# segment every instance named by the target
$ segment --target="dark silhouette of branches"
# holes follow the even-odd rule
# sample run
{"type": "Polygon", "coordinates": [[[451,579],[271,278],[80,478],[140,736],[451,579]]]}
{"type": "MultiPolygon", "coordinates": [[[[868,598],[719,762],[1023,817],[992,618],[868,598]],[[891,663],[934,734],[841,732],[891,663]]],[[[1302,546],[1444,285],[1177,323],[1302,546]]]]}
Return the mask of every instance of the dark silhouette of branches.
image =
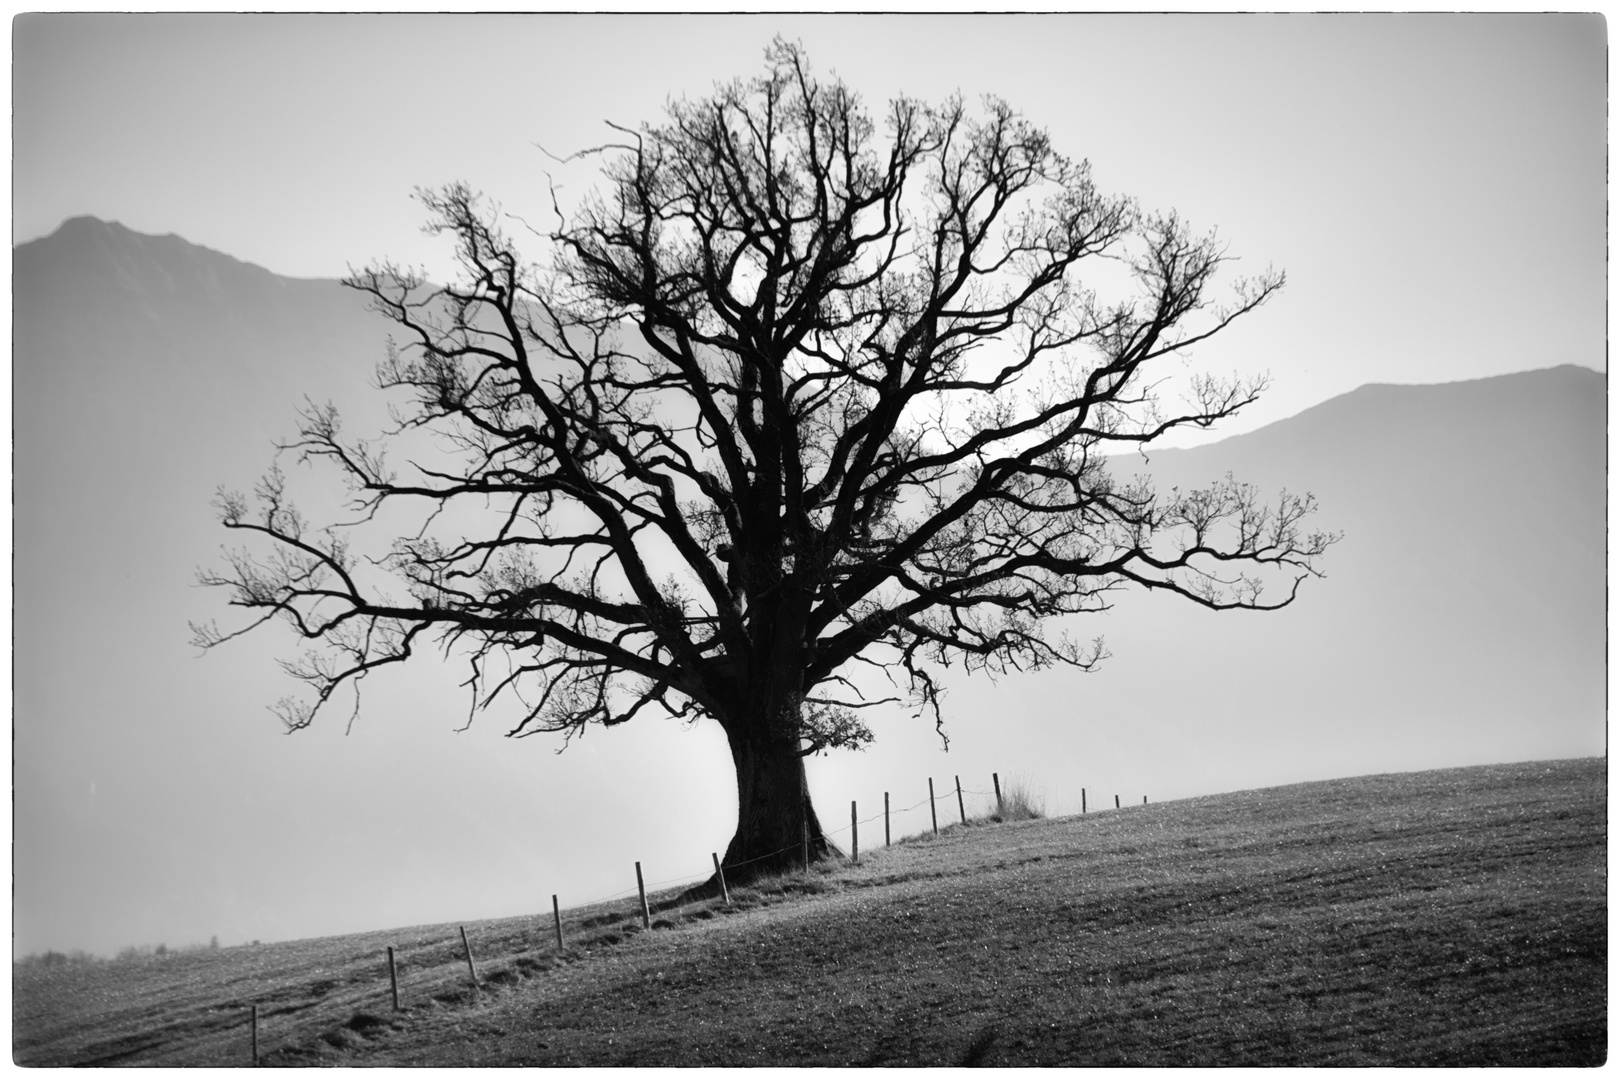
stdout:
{"type": "MultiPolygon", "coordinates": [[[[350,277],[399,334],[377,371],[379,386],[404,398],[393,428],[377,441],[348,438],[331,406],[308,406],[288,450],[334,467],[350,483],[356,523],[312,533],[272,472],[253,498],[221,494],[222,523],[270,542],[202,576],[259,620],[281,616],[312,649],[287,669],[315,694],[280,710],[289,728],[305,727],[340,687],[409,657],[423,632],[468,660],[473,709],[508,695],[523,704],[512,735],[624,723],[647,711],[718,720],[731,740],[743,789],[752,753],[800,755],[870,739],[861,711],[904,698],[940,723],[938,669],[960,660],[972,671],[1094,666],[1105,654],[1100,640],[1072,640],[1066,617],[1105,609],[1111,591],[1134,585],[1173,593],[1212,609],[1286,606],[1334,538],[1306,527],[1313,499],[1285,493],[1272,502],[1230,478],[1205,490],[1156,492],[1144,478],[1116,479],[1107,456],[1143,446],[1178,428],[1211,426],[1255,400],[1264,382],[1194,377],[1187,401],[1173,406],[1153,393],[1153,370],[1268,302],[1285,280],[1272,270],[1216,288],[1230,258],[1213,236],[1095,189],[1088,164],[1066,158],[1004,101],[893,102],[878,123],[847,85],[814,77],[797,46],[775,43],[762,78],[728,84],[596,149],[604,186],[557,220],[545,265],[523,262],[494,209],[462,185],[419,194],[435,230],[455,243],[461,278],[444,286],[385,262],[350,277]],[[370,560],[347,545],[400,503],[421,525],[370,560]],[[894,673],[899,694],[867,700],[857,685],[862,664],[894,673]]],[[[197,631],[204,647],[231,638],[211,625],[197,631]]]]}

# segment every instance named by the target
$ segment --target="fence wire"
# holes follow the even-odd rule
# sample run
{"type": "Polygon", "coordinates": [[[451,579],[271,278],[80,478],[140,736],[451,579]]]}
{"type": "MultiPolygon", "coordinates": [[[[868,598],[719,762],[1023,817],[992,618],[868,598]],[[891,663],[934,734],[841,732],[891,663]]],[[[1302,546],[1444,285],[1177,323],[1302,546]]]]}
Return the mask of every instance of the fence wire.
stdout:
{"type": "MultiPolygon", "coordinates": [[[[664,886],[680,884],[696,885],[714,876],[712,866],[703,870],[645,883],[643,887],[624,889],[574,905],[569,910],[578,910],[638,896],[643,888],[647,891],[664,886]]],[[[952,787],[904,807],[891,807],[863,818],[857,818],[854,827],[912,812],[932,803],[936,805],[942,800],[947,800],[956,795],[995,798],[999,793],[991,790],[952,787]]],[[[722,865],[722,871],[730,871],[800,850],[804,844],[800,841],[749,859],[722,865]]],[[[853,826],[845,824],[831,829],[823,827],[820,832],[824,838],[851,833],[853,826]]]]}
{"type": "MultiPolygon", "coordinates": [[[[959,778],[953,776],[954,785],[943,792],[932,792],[931,796],[904,807],[891,807],[887,803],[889,793],[885,793],[885,807],[883,811],[831,830],[821,829],[824,838],[854,832],[861,825],[910,813],[930,804],[936,809],[940,800],[949,801],[953,793],[958,799],[958,813],[965,823],[967,818],[964,800],[968,796],[995,798],[999,802],[1004,796],[1001,790],[987,791],[960,787],[959,778]]],[[[713,875],[706,866],[702,871],[640,884],[635,888],[623,889],[571,906],[567,910],[576,915],[586,910],[636,897],[653,888],[681,884],[698,884],[713,875]]],[[[803,849],[802,841],[723,867],[722,871],[733,870],[803,849]]],[[[260,1018],[258,1006],[255,1002],[251,1007],[251,1060],[256,1066],[260,1059],[260,1018]]],[[[462,926],[462,943],[470,973],[476,986],[479,982],[473,963],[472,950],[462,926]]],[[[394,946],[388,946],[390,980],[394,980],[394,946]]],[[[555,912],[558,925],[558,945],[562,943],[560,906],[555,912]]],[[[398,983],[393,982],[395,1009],[399,1008],[398,983]]],[[[221,1025],[222,1029],[242,1022],[233,1020],[221,1025]]],[[[1084,789],[1082,789],[1081,813],[1085,812],[1084,789]]],[[[938,831],[937,814],[934,818],[934,832],[938,831]]],[[[1115,795],[1116,809],[1122,806],[1115,795]]],[[[885,828],[885,847],[889,830],[885,828]]]]}
{"type": "MultiPolygon", "coordinates": [[[[963,801],[968,796],[1002,799],[1005,794],[999,790],[989,791],[959,787],[959,779],[953,776],[954,785],[942,792],[935,792],[930,796],[904,807],[893,807],[886,804],[884,810],[864,818],[858,818],[851,824],[832,829],[821,829],[822,835],[828,837],[849,833],[863,825],[909,813],[931,804],[936,808],[941,800],[949,801],[952,795],[958,796],[958,813],[965,821],[967,816],[963,801]]],[[[576,915],[589,909],[629,899],[654,888],[682,884],[698,884],[712,876],[712,870],[707,866],[701,871],[644,883],[635,888],[622,889],[569,907],[568,911],[576,915]]],[[[803,849],[802,841],[729,865],[722,864],[722,872],[736,869],[803,849]]],[[[255,1004],[253,1019],[253,1060],[256,1065],[259,1059],[259,1018],[255,1004]]],[[[466,951],[470,972],[472,967],[471,946],[467,944],[463,927],[463,946],[466,951]]],[[[556,910],[556,918],[561,924],[561,909],[556,910]]],[[[1082,812],[1084,812],[1084,797],[1082,788],[1082,812]]],[[[389,948],[391,964],[393,947],[389,948]]],[[[935,832],[939,828],[935,818],[935,832]]],[[[1116,808],[1120,805],[1116,795],[1116,808]]],[[[559,944],[561,939],[559,925],[559,944]]]]}

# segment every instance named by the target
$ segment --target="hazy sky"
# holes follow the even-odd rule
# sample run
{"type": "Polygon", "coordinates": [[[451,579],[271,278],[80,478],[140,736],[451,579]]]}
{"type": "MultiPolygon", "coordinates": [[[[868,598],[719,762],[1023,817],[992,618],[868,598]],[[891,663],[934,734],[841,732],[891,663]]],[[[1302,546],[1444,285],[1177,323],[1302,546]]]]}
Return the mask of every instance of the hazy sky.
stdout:
{"type": "Polygon", "coordinates": [[[1605,25],[1600,16],[1264,16],[374,16],[22,16],[14,25],[14,240],[48,234],[66,217],[87,212],[147,232],[172,232],[290,276],[333,276],[380,255],[440,266],[445,249],[422,236],[413,187],[463,179],[542,228],[547,220],[546,170],[579,187],[590,177],[549,160],[606,140],[604,123],[652,120],[668,97],[704,93],[717,79],[753,73],[772,34],[802,39],[818,68],[836,71],[878,105],[900,92],[929,99],[998,93],[1049,129],[1062,152],[1091,159],[1100,185],[1217,228],[1248,266],[1279,265],[1291,276],[1287,293],[1241,334],[1204,352],[1203,364],[1272,371],[1275,391],[1229,431],[1280,418],[1366,381],[1431,382],[1560,362],[1604,365],[1605,25]]]}
{"type": "MultiPolygon", "coordinates": [[[[444,247],[422,236],[413,188],[463,179],[543,230],[550,173],[568,197],[589,185],[590,171],[552,159],[611,137],[603,122],[655,120],[668,97],[704,94],[717,79],[755,74],[773,34],[802,40],[818,70],[838,72],[877,109],[892,96],[1001,95],[1050,131],[1060,151],[1091,160],[1099,186],[1218,229],[1244,268],[1283,267],[1290,283],[1274,304],[1195,355],[1200,370],[1272,372],[1272,393],[1214,438],[1272,422],[1368,382],[1440,382],[1570,363],[1605,369],[1606,27],[1600,16],[202,16],[24,15],[13,21],[14,242],[36,239],[81,213],[182,237],[287,275],[330,277],[380,256],[442,268],[444,247]]],[[[183,621],[225,614],[218,599],[187,588],[189,570],[219,546],[201,485],[194,495],[201,526],[165,557],[178,566],[162,615],[123,640],[85,684],[45,687],[74,726],[36,736],[19,712],[18,767],[50,790],[55,861],[28,881],[18,866],[18,951],[297,936],[544,909],[555,891],[567,905],[622,888],[631,860],[645,859],[651,877],[699,871],[729,835],[730,767],[718,731],[649,725],[628,737],[598,732],[559,758],[542,739],[514,745],[488,726],[455,736],[462,701],[448,675],[401,682],[347,740],[338,723],[286,739],[262,707],[290,688],[270,670],[286,639],[271,636],[195,660],[183,621]],[[226,718],[198,704],[225,695],[240,703],[226,718]]],[[[948,758],[925,723],[884,724],[872,752],[814,762],[811,781],[830,825],[850,799],[896,788],[896,806],[917,801],[928,769],[986,788],[989,772],[1082,761],[1099,789],[1175,796],[1379,769],[1429,767],[1481,759],[1435,731],[1341,755],[1301,725],[1266,746],[1191,740],[1172,725],[1120,721],[1148,708],[1104,671],[1077,706],[1072,678],[965,690],[948,758]],[[1004,729],[974,719],[997,711],[1030,718],[1028,728],[1004,729]],[[1082,713],[1090,727],[1058,729],[1051,712],[1082,713]]],[[[1078,792],[1064,788],[1052,809],[1077,810],[1078,792]]]]}

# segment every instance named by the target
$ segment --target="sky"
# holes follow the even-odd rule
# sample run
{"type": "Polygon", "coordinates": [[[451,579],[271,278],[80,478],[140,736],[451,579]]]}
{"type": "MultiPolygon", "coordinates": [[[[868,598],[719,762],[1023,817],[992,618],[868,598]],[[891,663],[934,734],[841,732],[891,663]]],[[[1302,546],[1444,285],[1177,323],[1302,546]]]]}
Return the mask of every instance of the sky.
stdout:
{"type": "MultiPolygon", "coordinates": [[[[566,200],[589,189],[589,168],[561,159],[611,138],[607,124],[655,120],[669,98],[704,94],[718,79],[753,75],[773,34],[802,40],[816,69],[838,73],[876,107],[894,96],[1000,95],[1048,130],[1060,151],[1090,160],[1099,186],[1218,230],[1241,267],[1286,269],[1288,288],[1252,320],[1196,353],[1200,369],[1271,374],[1272,391],[1209,439],[1253,429],[1370,382],[1436,383],[1570,363],[1605,369],[1606,25],[1599,16],[465,16],[21,16],[13,22],[13,242],[29,241],[84,213],[192,241],[293,277],[334,277],[381,256],[434,270],[446,266],[444,247],[423,234],[413,188],[464,180],[543,232],[555,183],[566,200]]],[[[515,750],[493,730],[456,738],[441,715],[413,715],[395,726],[285,738],[257,705],[230,735],[229,752],[260,756],[242,775],[209,770],[203,741],[182,752],[197,787],[142,796],[139,841],[96,831],[94,807],[73,809],[89,858],[112,861],[143,899],[117,911],[74,899],[60,920],[18,927],[17,951],[300,936],[518,910],[520,892],[543,907],[563,864],[576,867],[574,901],[614,890],[616,877],[589,859],[630,860],[700,819],[724,846],[725,783],[715,781],[716,732],[653,731],[632,750],[600,737],[558,756],[536,739],[515,750]],[[207,801],[232,798],[257,814],[260,874],[307,858],[363,876],[283,904],[255,900],[226,815],[208,822],[207,801]],[[423,755],[440,770],[439,792],[472,785],[507,792],[484,803],[454,796],[421,835],[399,838],[400,817],[344,777],[397,772],[406,802],[432,802],[423,755]],[[610,776],[628,796],[593,805],[591,786],[610,776]],[[540,813],[549,848],[512,824],[540,813]],[[491,884],[488,863],[525,861],[523,871],[491,884]]],[[[1331,766],[1278,754],[1260,766],[1154,776],[1156,798],[1331,774],[1331,766]]],[[[974,770],[994,759],[1034,770],[1049,746],[1037,733],[998,740],[967,720],[960,739],[974,770]]],[[[939,749],[930,729],[903,729],[860,765],[867,780],[939,749]]],[[[107,807],[112,785],[85,772],[68,786],[107,807]]],[[[1416,767],[1447,763],[1430,753],[1404,761],[1356,760],[1345,767],[1416,767]]],[[[384,712],[441,692],[427,682],[398,691],[384,712]]],[[[220,663],[193,677],[218,688],[238,669],[220,663]]],[[[817,763],[813,774],[842,796],[837,763],[817,763]]],[[[282,692],[255,675],[242,696],[282,692]]],[[[1049,703],[1053,690],[1026,686],[1024,701],[1049,703]]],[[[978,690],[966,699],[994,709],[996,696],[978,690]]]]}
{"type": "Polygon", "coordinates": [[[443,267],[444,247],[423,236],[413,189],[462,179],[541,229],[549,219],[548,174],[568,191],[585,189],[589,173],[554,161],[612,137],[604,123],[654,120],[668,98],[703,94],[716,80],[753,73],[772,34],[802,40],[817,68],[838,73],[876,104],[902,93],[927,99],[998,94],[1050,130],[1060,151],[1091,160],[1099,185],[1219,231],[1243,267],[1285,269],[1289,291],[1241,341],[1216,345],[1200,358],[1211,367],[1270,370],[1275,389],[1226,433],[1273,421],[1367,381],[1430,382],[1518,370],[1534,362],[1603,364],[1590,336],[1604,316],[1605,25],[1601,17],[1285,15],[1261,16],[1052,15],[610,16],[22,16],[15,24],[14,241],[45,235],[67,217],[86,212],[146,232],[171,232],[289,276],[335,276],[379,256],[443,267]]]}

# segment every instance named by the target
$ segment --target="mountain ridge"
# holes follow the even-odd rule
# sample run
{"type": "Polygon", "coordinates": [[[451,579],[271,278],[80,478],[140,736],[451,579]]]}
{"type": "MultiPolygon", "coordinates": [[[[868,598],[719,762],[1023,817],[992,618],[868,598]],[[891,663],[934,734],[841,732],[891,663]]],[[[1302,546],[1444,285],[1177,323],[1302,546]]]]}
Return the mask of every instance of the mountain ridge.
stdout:
{"type": "Polygon", "coordinates": [[[14,257],[48,247],[70,244],[80,251],[94,245],[104,250],[131,249],[163,250],[180,247],[289,282],[308,282],[317,281],[337,283],[340,279],[320,276],[306,277],[282,274],[260,264],[190,240],[176,232],[158,233],[145,233],[127,226],[115,219],[103,219],[87,213],[67,218],[51,233],[14,245],[14,257]]]}
{"type": "MultiPolygon", "coordinates": [[[[67,218],[53,233],[14,246],[14,271],[18,288],[46,285],[30,292],[30,296],[51,294],[60,280],[63,258],[86,264],[75,269],[109,270],[109,266],[95,266],[97,252],[112,254],[114,271],[137,255],[152,254],[159,269],[166,272],[169,286],[183,283],[184,275],[173,274],[177,256],[225,268],[227,278],[234,273],[239,280],[280,288],[310,286],[342,288],[340,278],[293,277],[277,273],[261,265],[191,241],[173,232],[160,234],[142,233],[120,223],[85,214],[67,218]]],[[[1388,391],[1444,387],[1459,388],[1535,375],[1582,378],[1591,375],[1606,389],[1606,373],[1586,366],[1566,363],[1542,368],[1529,368],[1509,373],[1435,383],[1365,383],[1249,432],[1229,435],[1197,447],[1148,449],[1149,456],[1199,450],[1249,439],[1276,428],[1320,415],[1319,410],[1348,407],[1352,398],[1357,404],[1388,391]]],[[[194,279],[208,288],[210,300],[221,299],[218,290],[225,283],[216,275],[194,279]]]]}

